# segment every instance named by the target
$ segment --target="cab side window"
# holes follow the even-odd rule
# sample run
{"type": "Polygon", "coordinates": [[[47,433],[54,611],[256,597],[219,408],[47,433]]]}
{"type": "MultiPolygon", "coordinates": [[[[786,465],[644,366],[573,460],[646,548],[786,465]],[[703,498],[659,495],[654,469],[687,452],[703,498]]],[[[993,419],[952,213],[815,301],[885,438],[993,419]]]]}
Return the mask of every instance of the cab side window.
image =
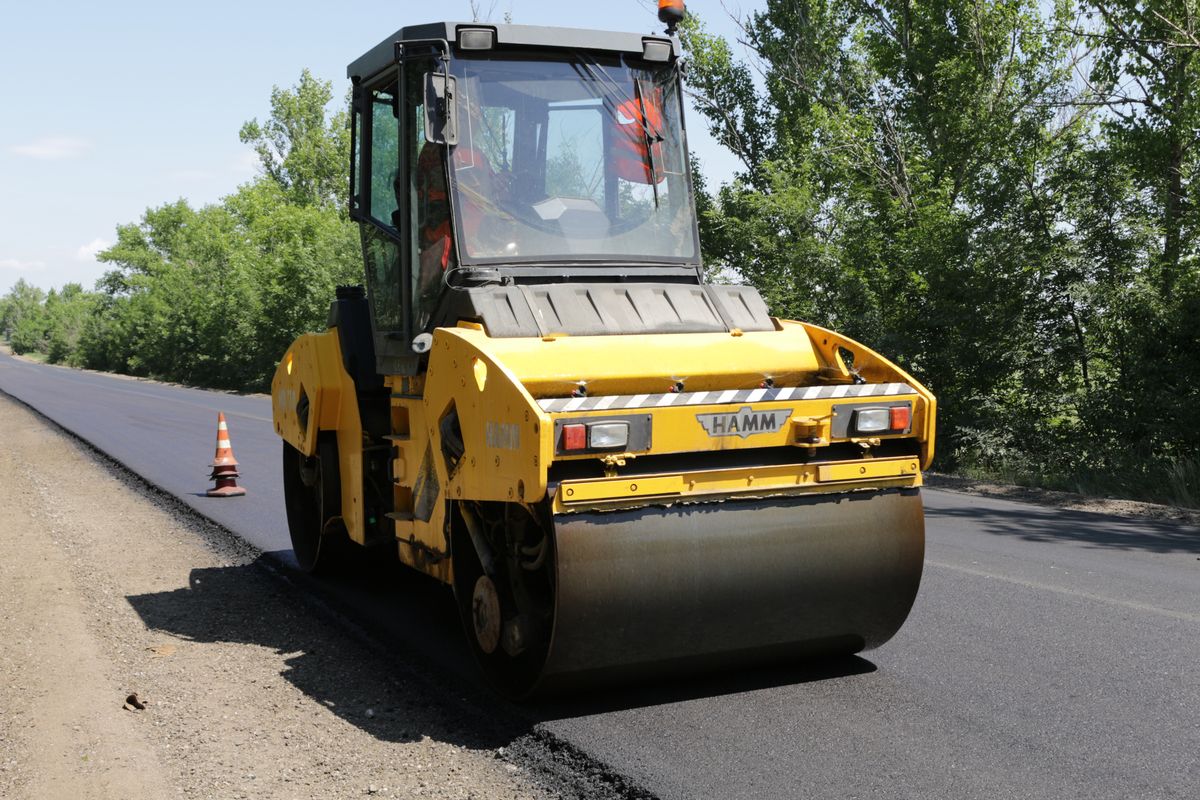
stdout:
{"type": "Polygon", "coordinates": [[[367,160],[368,174],[364,180],[367,198],[367,213],[373,222],[362,226],[364,255],[369,294],[374,310],[376,332],[402,331],[404,325],[401,296],[402,274],[400,245],[396,232],[397,222],[397,179],[399,167],[399,122],[395,79],[389,82],[366,91],[363,101],[366,126],[362,133],[367,145],[364,156],[367,160]]]}
{"type": "Polygon", "coordinates": [[[414,233],[406,233],[413,249],[412,287],[414,334],[426,328],[441,293],[445,274],[456,266],[445,164],[446,149],[444,145],[430,143],[425,140],[424,123],[425,74],[438,68],[432,59],[415,59],[405,65],[407,155],[412,175],[408,189],[411,213],[410,228],[414,233]]]}
{"type": "Polygon", "coordinates": [[[388,226],[397,227],[394,215],[398,208],[397,189],[399,162],[399,122],[394,84],[387,87],[370,92],[371,126],[370,215],[378,221],[388,226]]]}

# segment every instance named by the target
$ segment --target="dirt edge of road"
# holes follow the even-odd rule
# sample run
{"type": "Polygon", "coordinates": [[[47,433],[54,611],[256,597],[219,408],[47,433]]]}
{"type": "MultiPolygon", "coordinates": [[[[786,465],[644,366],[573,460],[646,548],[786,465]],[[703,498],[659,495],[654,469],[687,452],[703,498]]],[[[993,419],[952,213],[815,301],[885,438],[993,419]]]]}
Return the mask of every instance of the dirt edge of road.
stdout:
{"type": "MultiPolygon", "coordinates": [[[[186,527],[200,545],[234,563],[249,564],[294,595],[294,600],[381,658],[402,662],[402,670],[429,668],[420,654],[396,651],[344,614],[336,602],[330,603],[295,584],[295,576],[241,537],[164,491],[76,433],[60,425],[29,404],[0,390],[0,412],[8,403],[30,415],[76,450],[79,456],[138,493],[142,499],[186,527]]],[[[554,796],[567,800],[654,800],[654,795],[639,787],[610,766],[590,756],[538,725],[496,747],[493,756],[509,770],[521,772],[536,783],[533,796],[554,796]]],[[[511,715],[510,707],[479,688],[450,685],[427,673],[420,678],[427,690],[447,697],[455,695],[455,702],[471,706],[474,714],[493,717],[511,715]]],[[[496,723],[495,728],[525,727],[528,723],[513,719],[496,723]]],[[[4,788],[4,759],[0,759],[0,789],[4,788]]],[[[0,744],[5,740],[0,714],[0,744]]]]}
{"type": "Polygon", "coordinates": [[[497,748],[512,739],[458,694],[433,687],[401,659],[390,659],[360,641],[353,630],[314,611],[304,592],[271,577],[252,548],[170,503],[52,422],[5,396],[0,396],[0,469],[14,478],[0,495],[0,541],[9,557],[0,562],[0,714],[0,797],[153,799],[160,797],[328,798],[364,795],[454,798],[547,798],[553,796],[524,769],[497,758],[497,748]]]}
{"type": "Polygon", "coordinates": [[[926,486],[930,488],[999,499],[1028,503],[1067,510],[1101,514],[1129,518],[1176,522],[1200,527],[1200,510],[1115,498],[1100,498],[1068,492],[1005,484],[998,484],[966,477],[927,472],[924,477],[926,486]]]}

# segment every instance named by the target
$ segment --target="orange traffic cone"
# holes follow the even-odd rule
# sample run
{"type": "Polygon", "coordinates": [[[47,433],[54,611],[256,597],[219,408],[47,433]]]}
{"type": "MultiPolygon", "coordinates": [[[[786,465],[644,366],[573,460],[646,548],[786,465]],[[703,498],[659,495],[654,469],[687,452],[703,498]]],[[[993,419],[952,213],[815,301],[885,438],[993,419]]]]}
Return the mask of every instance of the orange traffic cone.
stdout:
{"type": "Polygon", "coordinates": [[[216,449],[210,479],[217,481],[215,486],[207,491],[207,496],[214,497],[225,497],[245,495],[247,490],[238,486],[236,480],[239,475],[237,470],[238,464],[233,454],[226,421],[223,412],[218,412],[218,427],[216,449]]]}

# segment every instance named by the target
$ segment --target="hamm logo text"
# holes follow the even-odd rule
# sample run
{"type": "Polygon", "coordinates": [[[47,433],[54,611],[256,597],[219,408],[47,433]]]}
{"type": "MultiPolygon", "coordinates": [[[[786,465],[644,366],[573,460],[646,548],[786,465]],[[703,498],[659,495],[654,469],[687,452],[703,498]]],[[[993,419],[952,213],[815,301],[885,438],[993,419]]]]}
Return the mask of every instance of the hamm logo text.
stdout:
{"type": "Polygon", "coordinates": [[[735,435],[744,439],[753,434],[778,432],[791,415],[791,409],[778,409],[767,411],[756,411],[747,405],[735,412],[704,414],[698,414],[697,419],[710,437],[731,436],[735,435]]]}

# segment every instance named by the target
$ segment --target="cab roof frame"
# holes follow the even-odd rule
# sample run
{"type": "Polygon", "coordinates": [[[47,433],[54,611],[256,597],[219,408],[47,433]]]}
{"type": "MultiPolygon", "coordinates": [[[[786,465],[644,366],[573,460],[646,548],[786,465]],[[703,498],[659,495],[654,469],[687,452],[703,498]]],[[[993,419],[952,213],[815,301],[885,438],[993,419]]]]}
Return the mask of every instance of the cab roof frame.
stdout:
{"type": "Polygon", "coordinates": [[[672,60],[680,55],[679,39],[661,34],[644,34],[557,27],[444,21],[403,27],[348,65],[347,77],[356,83],[370,78],[396,62],[396,46],[411,42],[444,40],[452,44],[457,40],[459,28],[495,30],[497,48],[542,48],[559,52],[586,51],[624,54],[641,56],[647,41],[659,42],[669,45],[672,60]]]}

